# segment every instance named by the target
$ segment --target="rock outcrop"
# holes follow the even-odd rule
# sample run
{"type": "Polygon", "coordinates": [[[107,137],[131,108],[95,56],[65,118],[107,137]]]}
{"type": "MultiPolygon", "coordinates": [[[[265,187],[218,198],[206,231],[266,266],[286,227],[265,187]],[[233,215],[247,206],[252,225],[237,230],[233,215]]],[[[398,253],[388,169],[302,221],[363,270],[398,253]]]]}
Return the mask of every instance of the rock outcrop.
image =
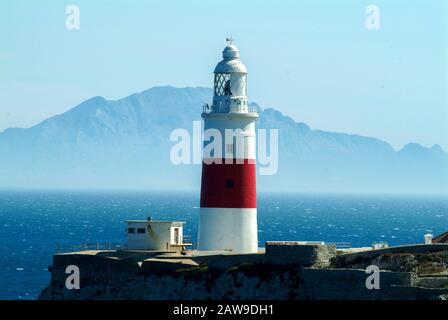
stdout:
{"type": "Polygon", "coordinates": [[[447,281],[442,278],[421,280],[416,273],[381,270],[380,275],[380,288],[369,290],[366,285],[367,275],[364,269],[343,268],[341,260],[336,257],[336,248],[328,246],[272,243],[265,253],[246,255],[223,254],[219,255],[178,254],[155,252],[105,251],[94,251],[55,255],[52,271],[52,280],[50,285],[41,292],[40,299],[175,299],[185,300],[220,299],[229,300],[252,299],[356,299],[367,300],[374,299],[399,300],[442,299],[448,295],[447,281]],[[64,284],[68,276],[65,272],[67,265],[79,266],[81,290],[68,290],[64,284]],[[338,267],[329,267],[330,260],[338,263],[338,267]]]}

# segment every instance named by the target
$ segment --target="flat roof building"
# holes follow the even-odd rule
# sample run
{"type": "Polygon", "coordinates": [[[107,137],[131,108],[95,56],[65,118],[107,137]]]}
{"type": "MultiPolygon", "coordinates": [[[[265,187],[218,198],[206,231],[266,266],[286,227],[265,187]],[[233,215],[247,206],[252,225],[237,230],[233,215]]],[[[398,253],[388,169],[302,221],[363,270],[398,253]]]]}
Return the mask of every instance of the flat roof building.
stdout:
{"type": "Polygon", "coordinates": [[[192,245],[184,242],[183,229],[185,222],[175,221],[156,221],[149,218],[146,220],[126,220],[127,226],[126,232],[127,242],[127,250],[144,250],[159,251],[176,252],[184,250],[188,246],[192,245]]]}

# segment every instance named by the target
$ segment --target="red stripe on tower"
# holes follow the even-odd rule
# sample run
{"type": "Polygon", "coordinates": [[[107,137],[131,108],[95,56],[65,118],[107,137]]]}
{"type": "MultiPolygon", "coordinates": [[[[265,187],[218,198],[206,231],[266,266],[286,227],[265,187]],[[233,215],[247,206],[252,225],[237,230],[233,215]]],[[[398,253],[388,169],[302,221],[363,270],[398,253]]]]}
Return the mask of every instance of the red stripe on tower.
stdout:
{"type": "Polygon", "coordinates": [[[255,164],[251,160],[241,160],[242,164],[237,163],[236,159],[234,164],[226,164],[222,161],[223,164],[203,164],[201,190],[201,199],[200,206],[203,208],[256,208],[256,171],[255,164]]]}

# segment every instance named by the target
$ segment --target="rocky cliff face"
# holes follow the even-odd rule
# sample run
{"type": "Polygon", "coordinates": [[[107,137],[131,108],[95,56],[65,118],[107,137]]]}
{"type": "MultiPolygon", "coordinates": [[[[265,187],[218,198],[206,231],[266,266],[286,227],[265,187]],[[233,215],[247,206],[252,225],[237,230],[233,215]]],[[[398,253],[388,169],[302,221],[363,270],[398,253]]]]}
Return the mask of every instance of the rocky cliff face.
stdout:
{"type": "Polygon", "coordinates": [[[413,273],[384,271],[380,272],[380,290],[369,290],[366,286],[366,280],[369,275],[363,269],[330,268],[324,264],[330,251],[314,253],[308,257],[318,264],[300,258],[296,261],[287,261],[277,260],[279,255],[271,256],[267,255],[228,256],[201,258],[178,256],[151,257],[127,253],[124,257],[120,254],[108,252],[79,253],[55,256],[52,273],[52,282],[40,295],[40,299],[170,299],[192,300],[213,299],[223,300],[260,299],[304,299],[308,300],[329,299],[353,299],[357,300],[384,299],[391,300],[442,299],[447,297],[448,291],[442,278],[421,280],[413,273]],[[81,275],[81,290],[67,290],[65,286],[66,277],[65,268],[74,264],[80,267],[81,275]]]}
{"type": "Polygon", "coordinates": [[[410,272],[419,275],[423,275],[427,276],[431,275],[448,276],[448,244],[434,244],[432,245],[412,245],[368,251],[350,255],[338,255],[333,261],[333,266],[337,268],[355,268],[364,269],[370,265],[376,265],[382,270],[387,270],[397,272],[410,272]]]}
{"type": "Polygon", "coordinates": [[[243,265],[227,271],[209,270],[189,270],[177,275],[158,274],[146,276],[142,275],[127,277],[118,272],[96,275],[100,278],[112,277],[106,282],[93,281],[79,291],[71,291],[64,289],[63,281],[56,281],[41,293],[40,299],[89,299],[114,299],[185,300],[202,300],[206,299],[223,300],[263,300],[267,299],[278,300],[300,299],[311,300],[327,299],[344,300],[359,300],[384,299],[388,300],[439,299],[446,290],[411,287],[409,274],[386,273],[382,274],[384,281],[390,281],[379,290],[366,290],[365,281],[367,276],[363,270],[308,269],[294,268],[282,269],[275,266],[243,265]]]}

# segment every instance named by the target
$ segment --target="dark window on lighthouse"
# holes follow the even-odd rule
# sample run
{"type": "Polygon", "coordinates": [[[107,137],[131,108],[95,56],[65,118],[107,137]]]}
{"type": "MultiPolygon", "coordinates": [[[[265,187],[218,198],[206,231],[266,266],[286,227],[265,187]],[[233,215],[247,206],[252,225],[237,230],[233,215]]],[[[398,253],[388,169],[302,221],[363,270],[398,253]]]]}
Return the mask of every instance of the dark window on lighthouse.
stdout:
{"type": "Polygon", "coordinates": [[[227,179],[225,185],[226,188],[229,189],[233,189],[234,187],[234,180],[232,179],[227,179]]]}
{"type": "Polygon", "coordinates": [[[232,94],[230,84],[230,80],[226,80],[228,81],[225,84],[224,91],[224,95],[228,95],[232,96],[232,94]]]}

